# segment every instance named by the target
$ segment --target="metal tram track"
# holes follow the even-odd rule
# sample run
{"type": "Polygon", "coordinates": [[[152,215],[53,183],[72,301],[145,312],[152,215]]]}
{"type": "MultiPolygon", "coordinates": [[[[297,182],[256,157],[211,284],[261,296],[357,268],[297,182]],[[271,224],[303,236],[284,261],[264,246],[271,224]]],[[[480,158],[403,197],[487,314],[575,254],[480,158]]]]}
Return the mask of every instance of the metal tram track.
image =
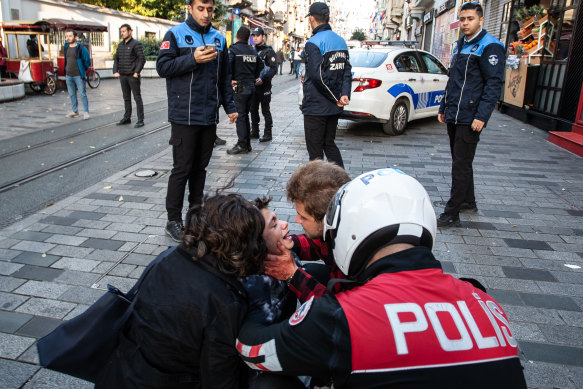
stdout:
{"type": "MultiPolygon", "coordinates": [[[[26,176],[10,182],[0,184],[0,194],[42,177],[54,172],[74,165],[125,144],[160,131],[169,128],[170,124],[169,123],[164,125],[130,137],[116,142],[93,151],[87,154],[77,157],[71,159],[46,169],[35,172],[26,176]]],[[[54,140],[41,143],[41,144],[46,145],[54,142],[54,140]]],[[[22,151],[31,150],[28,148],[24,149],[19,149],[22,151]]],[[[92,129],[84,131],[89,132],[97,129],[92,129]]],[[[68,139],[72,137],[66,137],[59,140],[68,139]]],[[[1,159],[7,154],[0,156],[1,159]]],[[[39,147],[37,144],[33,147],[39,147]]],[[[96,128],[104,128],[104,126],[96,128]]]]}
{"type": "MultiPolygon", "coordinates": [[[[116,123],[115,122],[87,129],[82,131],[56,138],[41,142],[4,153],[5,154],[0,154],[0,159],[1,159],[21,153],[38,148],[77,137],[83,135],[116,125],[116,123]]],[[[152,111],[149,111],[148,114],[150,114],[165,110],[168,108],[163,108],[152,111]]]]}

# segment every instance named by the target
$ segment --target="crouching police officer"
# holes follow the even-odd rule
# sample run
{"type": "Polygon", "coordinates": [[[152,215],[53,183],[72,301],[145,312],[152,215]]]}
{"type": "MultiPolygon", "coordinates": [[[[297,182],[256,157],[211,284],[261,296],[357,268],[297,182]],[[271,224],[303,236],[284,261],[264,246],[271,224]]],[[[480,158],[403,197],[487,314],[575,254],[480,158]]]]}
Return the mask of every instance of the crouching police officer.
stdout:
{"type": "Polygon", "coordinates": [[[272,140],[272,132],[273,122],[270,107],[271,97],[272,79],[277,72],[276,56],[274,51],[271,46],[265,44],[265,31],[260,27],[253,29],[253,36],[255,44],[255,48],[259,56],[265,64],[265,66],[255,83],[256,89],[251,105],[251,119],[252,125],[251,138],[259,138],[259,125],[260,121],[259,110],[260,105],[265,122],[265,126],[263,136],[258,140],[261,142],[267,142],[272,140]]]}
{"type": "MultiPolygon", "coordinates": [[[[239,334],[236,348],[250,367],[267,371],[278,371],[292,375],[321,375],[328,372],[334,378],[334,388],[383,388],[390,387],[443,388],[464,387],[495,388],[527,388],[517,352],[517,343],[510,330],[508,319],[499,304],[490,296],[472,284],[442,273],[441,265],[432,254],[436,230],[436,217],[427,193],[418,181],[395,169],[382,169],[363,174],[339,189],[329,206],[324,222],[325,237],[332,249],[336,264],[349,280],[335,280],[343,285],[342,292],[309,299],[287,321],[266,327],[247,320],[239,334]]],[[[334,291],[333,279],[328,288],[334,291]]]]}
{"type": "Polygon", "coordinates": [[[232,69],[233,88],[235,92],[234,99],[238,114],[236,125],[238,140],[237,144],[231,149],[227,150],[227,154],[234,154],[247,153],[252,151],[250,140],[250,131],[249,112],[253,95],[255,92],[255,82],[264,66],[263,62],[259,57],[255,49],[247,43],[251,34],[249,28],[242,26],[237,32],[236,36],[237,42],[229,47],[229,57],[232,69]]]}

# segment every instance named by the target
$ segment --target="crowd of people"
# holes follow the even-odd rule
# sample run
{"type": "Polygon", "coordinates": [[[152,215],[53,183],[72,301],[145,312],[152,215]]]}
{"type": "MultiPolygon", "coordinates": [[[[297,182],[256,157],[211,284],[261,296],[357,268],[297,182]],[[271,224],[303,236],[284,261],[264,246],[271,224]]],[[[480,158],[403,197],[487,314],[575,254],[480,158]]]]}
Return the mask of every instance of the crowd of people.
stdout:
{"type": "MultiPolygon", "coordinates": [[[[158,75],[166,79],[173,162],[166,196],[167,234],[179,244],[158,256],[158,264],[145,279],[131,314],[122,331],[114,354],[103,368],[95,387],[156,388],[345,388],[526,387],[515,340],[503,309],[476,280],[461,280],[444,273],[432,250],[437,238],[437,228],[457,224],[459,210],[476,208],[471,166],[479,136],[493,111],[491,101],[499,91],[504,58],[497,41],[483,30],[483,10],[470,2],[461,7],[460,26],[464,36],[458,41],[444,101],[439,111],[439,121],[447,124],[453,160],[451,198],[438,220],[426,190],[416,179],[397,169],[379,169],[350,178],[334,140],[342,108],[350,104],[351,68],[346,43],[328,25],[330,10],[324,2],[314,2],[306,15],[314,33],[303,47],[274,51],[266,42],[264,29],[240,27],[235,43],[228,48],[224,37],[211,26],[215,0],[189,0],[187,21],[171,28],[164,37],[157,62],[158,75]],[[213,195],[203,193],[221,105],[236,128],[238,141],[227,153],[238,154],[251,152],[251,140],[272,141],[271,81],[287,58],[292,73],[303,78],[304,98],[303,109],[305,139],[310,161],[300,166],[287,181],[286,196],[296,209],[295,222],[303,228],[303,234],[290,234],[289,227],[269,206],[271,199],[264,197],[250,201],[223,188],[213,195]],[[464,103],[464,84],[469,83],[474,107],[464,103]],[[183,223],[183,201],[188,184],[188,211],[183,223]],[[260,107],[265,128],[260,138],[260,107]],[[468,82],[467,69],[473,70],[468,82]]],[[[132,93],[138,107],[136,127],[144,124],[144,116],[140,93],[140,72],[144,65],[140,44],[132,39],[130,26],[124,25],[114,69],[124,93],[125,114],[119,125],[130,124],[132,93]]],[[[84,73],[83,50],[73,31],[67,34],[67,79],[73,106],[72,116],[78,115],[76,93],[79,89],[88,116],[86,94],[78,81],[84,73]]]]}

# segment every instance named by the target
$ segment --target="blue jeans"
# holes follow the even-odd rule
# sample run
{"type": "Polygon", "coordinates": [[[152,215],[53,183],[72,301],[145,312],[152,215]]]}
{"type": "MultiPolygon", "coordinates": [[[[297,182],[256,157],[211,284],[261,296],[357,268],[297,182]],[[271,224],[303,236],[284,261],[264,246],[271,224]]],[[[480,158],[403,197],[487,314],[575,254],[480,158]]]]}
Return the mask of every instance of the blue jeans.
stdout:
{"type": "Polygon", "coordinates": [[[83,104],[84,112],[89,112],[87,95],[85,85],[85,80],[80,78],[82,76],[72,76],[66,75],[66,82],[69,95],[71,100],[73,112],[78,112],[78,108],[77,91],[79,91],[81,98],[83,104]]]}

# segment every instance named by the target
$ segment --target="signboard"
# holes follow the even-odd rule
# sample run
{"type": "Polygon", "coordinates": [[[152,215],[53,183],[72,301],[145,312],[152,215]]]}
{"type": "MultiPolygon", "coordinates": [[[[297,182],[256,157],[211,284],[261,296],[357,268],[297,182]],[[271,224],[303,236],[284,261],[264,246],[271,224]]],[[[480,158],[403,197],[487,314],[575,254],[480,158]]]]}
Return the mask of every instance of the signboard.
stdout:
{"type": "Polygon", "coordinates": [[[238,8],[234,8],[233,13],[235,15],[240,15],[240,9],[238,8]]]}
{"type": "Polygon", "coordinates": [[[237,16],[233,21],[233,43],[235,43],[234,40],[238,30],[241,26],[241,22],[242,22],[241,18],[237,16]]]}
{"type": "Polygon", "coordinates": [[[524,103],[528,64],[527,66],[523,61],[521,61],[518,69],[506,69],[506,74],[504,92],[504,102],[522,108],[524,103]]]}
{"type": "Polygon", "coordinates": [[[430,12],[426,13],[423,17],[423,21],[424,23],[428,23],[432,18],[432,12],[430,12]]]}

